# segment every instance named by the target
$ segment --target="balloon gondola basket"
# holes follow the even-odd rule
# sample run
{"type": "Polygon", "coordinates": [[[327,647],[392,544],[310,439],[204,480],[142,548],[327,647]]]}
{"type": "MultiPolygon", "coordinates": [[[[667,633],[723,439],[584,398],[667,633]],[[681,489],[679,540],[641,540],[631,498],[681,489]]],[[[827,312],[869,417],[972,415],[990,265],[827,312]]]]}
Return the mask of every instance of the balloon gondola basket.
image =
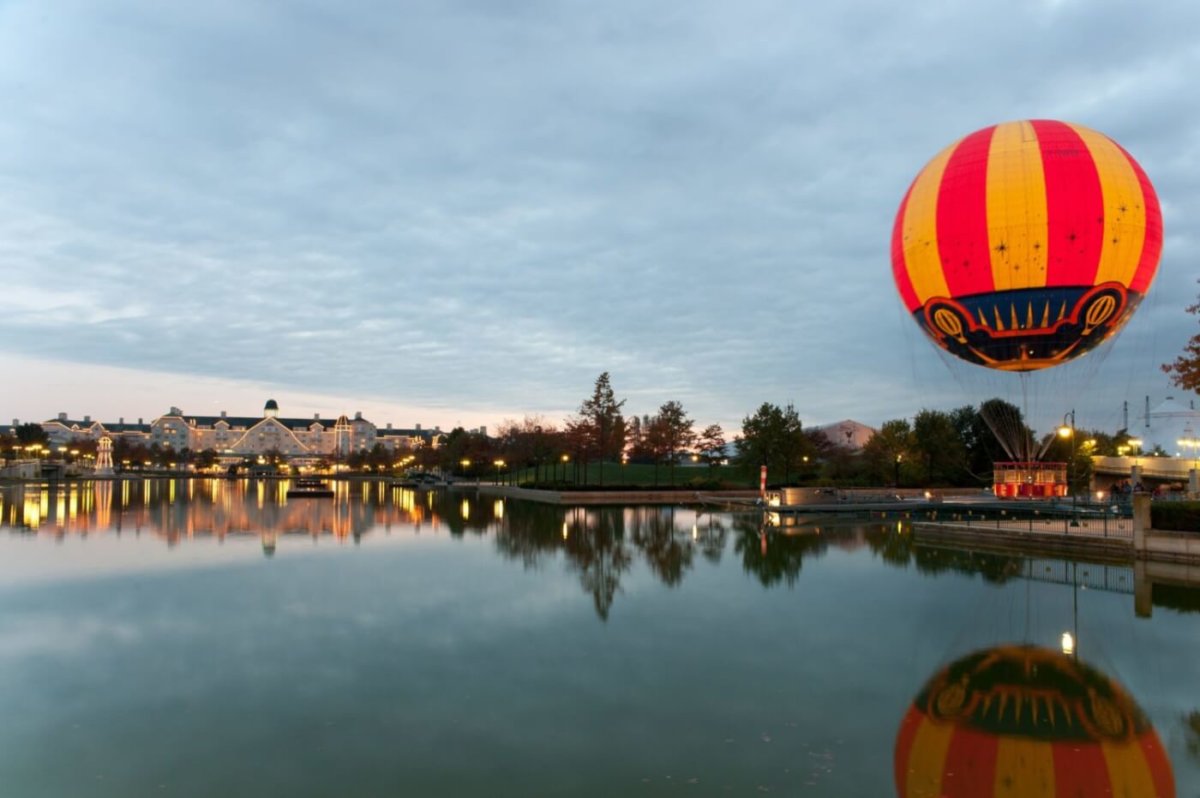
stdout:
{"type": "Polygon", "coordinates": [[[1067,464],[1062,462],[1011,461],[995,463],[993,493],[999,499],[1031,499],[1060,498],[1068,495],[1067,464]]]}

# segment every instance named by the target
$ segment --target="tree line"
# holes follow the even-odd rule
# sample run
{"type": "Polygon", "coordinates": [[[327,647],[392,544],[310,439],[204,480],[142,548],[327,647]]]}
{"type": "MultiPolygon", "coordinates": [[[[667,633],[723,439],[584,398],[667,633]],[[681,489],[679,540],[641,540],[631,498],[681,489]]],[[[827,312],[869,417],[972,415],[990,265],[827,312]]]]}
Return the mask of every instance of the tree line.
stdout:
{"type": "Polygon", "coordinates": [[[715,471],[726,487],[756,485],[760,467],[767,466],[770,484],[921,487],[990,486],[994,463],[1014,459],[1000,443],[985,418],[1020,431],[1043,460],[1068,463],[1072,480],[1082,488],[1092,476],[1092,455],[1117,455],[1130,450],[1128,432],[1075,429],[1072,437],[1059,437],[1054,429],[1039,436],[1026,424],[1018,407],[999,399],[949,410],[923,409],[911,419],[886,420],[859,451],[817,430],[805,428],[796,407],[765,402],[744,418],[732,442],[718,423],[700,428],[677,399],[664,402],[654,414],[624,416],[625,401],[616,397],[609,372],[603,372],[575,414],[560,427],[539,416],[503,423],[495,440],[471,439],[471,433],[452,434],[441,459],[452,466],[460,456],[504,459],[506,470],[521,470],[523,482],[538,484],[565,482],[602,485],[610,472],[601,467],[605,462],[648,465],[665,472],[668,483],[675,484],[675,470],[686,458],[706,467],[699,472],[710,479],[715,471]]]}
{"type": "MultiPolygon", "coordinates": [[[[1010,459],[984,418],[1000,419],[1032,440],[1035,432],[1027,427],[1018,408],[999,399],[946,411],[924,408],[911,419],[886,420],[859,451],[814,429],[806,429],[795,406],[765,402],[746,416],[732,441],[718,423],[700,427],[678,400],[667,400],[654,413],[625,415],[625,399],[618,399],[608,372],[602,372],[580,404],[577,412],[559,424],[538,415],[503,422],[494,437],[457,427],[448,433],[440,446],[424,445],[397,453],[379,444],[370,449],[323,457],[325,466],[343,465],[354,471],[437,470],[467,478],[494,479],[539,486],[589,485],[614,487],[624,484],[636,469],[621,468],[630,465],[652,472],[652,484],[677,484],[677,468],[686,461],[699,468],[690,469],[684,484],[717,488],[757,486],[760,467],[767,466],[770,485],[910,486],[989,486],[994,463],[1010,459]]],[[[1044,438],[1034,447],[1044,449],[1043,460],[1070,462],[1070,473],[1079,486],[1086,485],[1092,470],[1091,455],[1116,455],[1128,448],[1129,434],[1079,429],[1072,439],[1044,438]]],[[[112,458],[117,465],[207,468],[219,461],[216,451],[178,450],[116,438],[112,458]]],[[[14,456],[47,439],[39,424],[24,424],[9,436],[0,436],[0,451],[14,456]]],[[[79,442],[70,458],[94,454],[95,443],[79,442]]],[[[282,464],[287,458],[280,452],[265,452],[261,457],[266,464],[282,464]]]]}

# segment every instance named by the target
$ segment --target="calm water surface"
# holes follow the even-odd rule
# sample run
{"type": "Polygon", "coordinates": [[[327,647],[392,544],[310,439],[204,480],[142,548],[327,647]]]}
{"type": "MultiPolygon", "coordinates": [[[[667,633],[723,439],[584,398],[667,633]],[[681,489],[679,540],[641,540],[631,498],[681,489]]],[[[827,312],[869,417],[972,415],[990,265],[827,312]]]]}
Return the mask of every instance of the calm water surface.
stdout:
{"type": "MultiPolygon", "coordinates": [[[[758,514],[657,507],[559,508],[453,492],[417,494],[380,483],[339,483],[334,499],[287,499],[281,483],[166,480],[6,488],[0,496],[0,796],[750,795],[896,796],[897,738],[916,695],[943,666],[972,652],[1017,642],[1056,652],[1069,632],[1079,661],[1129,692],[1152,723],[1173,771],[1178,796],[1200,796],[1200,740],[1187,718],[1200,708],[1200,621],[1194,593],[1176,588],[1156,589],[1152,618],[1135,616],[1133,569],[919,548],[897,522],[773,529],[758,514]]],[[[903,766],[944,767],[920,736],[903,766]]]]}

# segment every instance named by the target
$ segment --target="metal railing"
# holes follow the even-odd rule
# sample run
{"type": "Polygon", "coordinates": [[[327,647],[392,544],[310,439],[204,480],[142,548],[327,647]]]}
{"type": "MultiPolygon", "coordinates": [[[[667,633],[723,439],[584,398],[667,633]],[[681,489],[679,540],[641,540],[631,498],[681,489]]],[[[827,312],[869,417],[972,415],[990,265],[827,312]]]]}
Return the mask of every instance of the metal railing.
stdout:
{"type": "Polygon", "coordinates": [[[1078,586],[1093,590],[1130,594],[1134,593],[1134,568],[1127,566],[1119,566],[1091,563],[1076,563],[1065,560],[1032,558],[1027,560],[1022,577],[1035,581],[1078,586]]]}
{"type": "Polygon", "coordinates": [[[1073,508],[1061,508],[1027,511],[974,511],[940,512],[936,520],[959,523],[969,528],[981,528],[1020,533],[1077,537],[1132,539],[1134,524],[1128,503],[1109,503],[1102,505],[1086,503],[1073,508]]]}

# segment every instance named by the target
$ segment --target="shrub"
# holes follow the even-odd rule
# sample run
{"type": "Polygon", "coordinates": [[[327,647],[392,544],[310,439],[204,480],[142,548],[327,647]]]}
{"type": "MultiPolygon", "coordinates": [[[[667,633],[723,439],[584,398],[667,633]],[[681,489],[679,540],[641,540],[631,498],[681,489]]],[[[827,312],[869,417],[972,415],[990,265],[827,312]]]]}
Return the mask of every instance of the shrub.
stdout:
{"type": "Polygon", "coordinates": [[[1155,529],[1175,531],[1200,532],[1200,502],[1155,502],[1151,508],[1151,527],[1155,529]]]}

